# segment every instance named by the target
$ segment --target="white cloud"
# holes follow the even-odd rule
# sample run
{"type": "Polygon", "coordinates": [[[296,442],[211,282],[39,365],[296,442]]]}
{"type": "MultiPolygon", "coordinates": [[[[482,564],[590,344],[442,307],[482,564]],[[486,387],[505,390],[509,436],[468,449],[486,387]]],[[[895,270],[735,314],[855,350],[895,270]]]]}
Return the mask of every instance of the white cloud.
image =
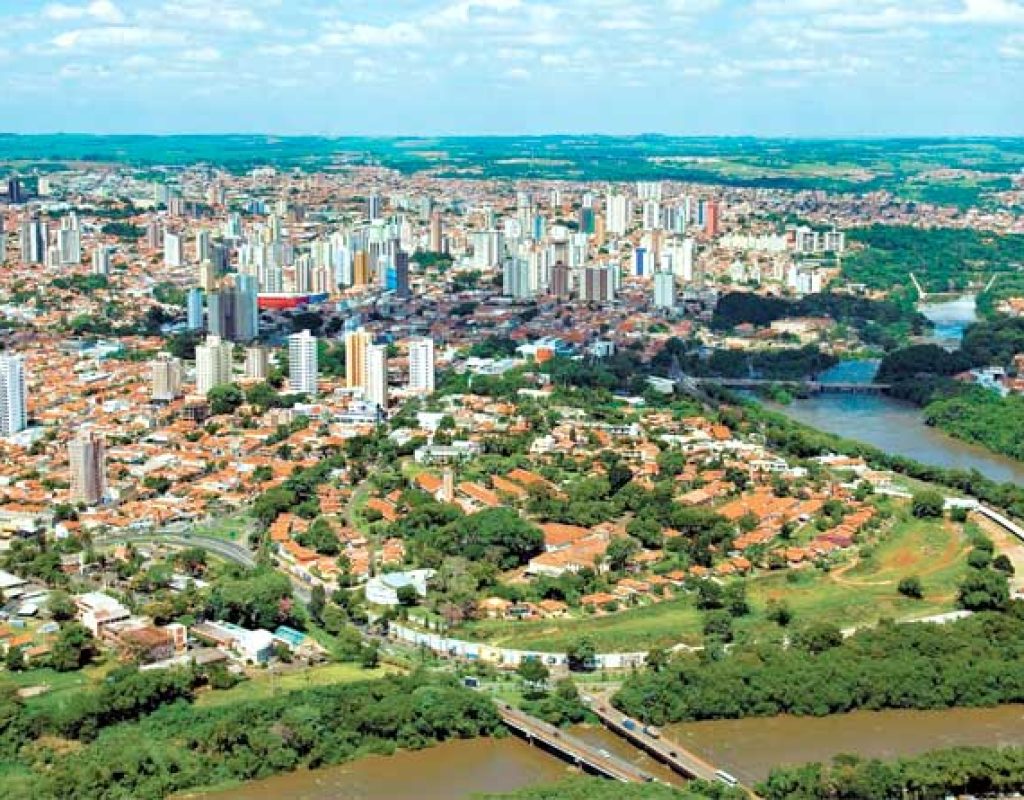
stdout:
{"type": "Polygon", "coordinates": [[[219,61],[223,58],[220,51],[213,47],[206,46],[187,50],[180,54],[181,59],[185,61],[196,63],[211,63],[219,61]]]}
{"type": "Polygon", "coordinates": [[[110,0],[94,0],[86,5],[76,6],[59,3],[48,4],[43,10],[43,16],[52,21],[67,21],[84,19],[88,18],[102,22],[117,24],[125,20],[124,13],[110,0]]]}
{"type": "Polygon", "coordinates": [[[518,81],[527,80],[531,77],[531,73],[526,68],[516,67],[508,70],[504,72],[504,77],[509,79],[518,81]]]}
{"type": "Polygon", "coordinates": [[[1019,60],[1024,60],[1024,34],[1016,34],[1004,38],[1000,44],[998,51],[1000,55],[1008,59],[1019,60]]]}
{"type": "Polygon", "coordinates": [[[405,45],[416,45],[424,43],[426,39],[421,29],[414,24],[406,22],[397,22],[383,26],[365,24],[335,23],[332,30],[321,37],[320,41],[323,45],[342,47],[393,47],[405,45]]]}
{"type": "Polygon", "coordinates": [[[52,44],[61,50],[100,49],[118,47],[145,47],[179,45],[186,42],[185,36],[180,32],[167,29],[159,29],[136,26],[102,26],[72,30],[62,33],[52,39],[52,44]]]}

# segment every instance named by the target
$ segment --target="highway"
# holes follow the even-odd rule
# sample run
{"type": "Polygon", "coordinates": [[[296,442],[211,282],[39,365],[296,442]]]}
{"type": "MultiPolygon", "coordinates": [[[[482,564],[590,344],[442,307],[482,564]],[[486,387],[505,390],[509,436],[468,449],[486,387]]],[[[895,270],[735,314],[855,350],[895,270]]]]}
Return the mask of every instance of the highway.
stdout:
{"type": "MultiPolygon", "coordinates": [[[[596,695],[590,708],[607,728],[668,766],[677,773],[689,778],[695,778],[714,783],[721,783],[717,768],[677,743],[662,736],[653,737],[645,732],[642,724],[621,713],[610,704],[606,696],[596,695]],[[631,720],[633,727],[626,726],[631,720]]],[[[737,784],[753,798],[758,797],[750,788],[737,784]]]]}
{"type": "Polygon", "coordinates": [[[537,742],[574,764],[604,777],[626,783],[645,783],[653,780],[650,776],[628,762],[599,750],[553,726],[496,699],[495,704],[504,723],[509,728],[532,743],[537,742]]]}
{"type": "Polygon", "coordinates": [[[195,536],[190,534],[169,529],[162,531],[156,531],[132,533],[120,533],[96,537],[93,542],[99,546],[105,546],[122,543],[154,543],[183,548],[196,547],[214,554],[224,559],[248,568],[254,568],[257,562],[254,554],[246,547],[237,543],[211,537],[195,536]]]}

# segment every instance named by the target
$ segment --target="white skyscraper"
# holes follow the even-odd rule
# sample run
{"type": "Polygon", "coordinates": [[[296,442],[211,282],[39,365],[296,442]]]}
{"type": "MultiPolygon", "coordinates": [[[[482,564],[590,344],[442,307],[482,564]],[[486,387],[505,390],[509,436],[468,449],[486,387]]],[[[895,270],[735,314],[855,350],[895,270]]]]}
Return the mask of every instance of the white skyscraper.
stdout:
{"type": "Polygon", "coordinates": [[[71,265],[80,263],[82,258],[80,232],[77,226],[77,217],[72,216],[63,220],[57,235],[57,246],[60,256],[60,265],[71,265]]]}
{"type": "Polygon", "coordinates": [[[366,348],[365,376],[366,380],[364,390],[364,396],[366,400],[383,410],[387,410],[388,396],[388,378],[387,349],[385,345],[371,345],[366,348]]]}
{"type": "Polygon", "coordinates": [[[232,372],[232,346],[230,342],[224,341],[218,336],[209,335],[204,344],[196,347],[196,393],[205,396],[215,386],[231,382],[232,372]]]}
{"type": "Polygon", "coordinates": [[[612,194],[606,197],[606,229],[609,234],[621,235],[625,234],[629,227],[632,215],[631,201],[626,195],[612,194]]]}
{"type": "Polygon", "coordinates": [[[181,235],[166,231],[164,235],[164,257],[165,265],[169,267],[180,267],[183,263],[182,240],[181,235]]]}
{"type": "Polygon", "coordinates": [[[318,375],[318,363],[317,340],[307,329],[288,336],[289,346],[289,387],[291,392],[315,395],[317,391],[318,375]]]}
{"type": "Polygon", "coordinates": [[[414,339],[409,346],[409,380],[408,387],[410,391],[432,393],[435,388],[434,342],[431,338],[414,339]]]}
{"type": "Polygon", "coordinates": [[[675,276],[670,272],[659,271],[654,274],[654,303],[657,308],[671,310],[675,308],[675,276]]]}
{"type": "Polygon", "coordinates": [[[19,355],[0,355],[0,436],[7,437],[24,430],[27,425],[27,396],[25,384],[24,365],[23,357],[19,355]]]}

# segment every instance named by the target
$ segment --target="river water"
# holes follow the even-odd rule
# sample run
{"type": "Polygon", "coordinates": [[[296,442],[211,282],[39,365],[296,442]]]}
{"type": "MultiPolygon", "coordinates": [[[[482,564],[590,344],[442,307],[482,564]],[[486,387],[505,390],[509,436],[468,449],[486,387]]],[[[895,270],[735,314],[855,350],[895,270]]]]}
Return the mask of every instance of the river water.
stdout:
{"type": "MultiPolygon", "coordinates": [[[[773,409],[810,426],[873,445],[887,452],[902,455],[924,463],[946,468],[975,469],[993,481],[1024,483],[1024,463],[993,453],[981,447],[960,441],[924,424],[920,409],[913,405],[882,396],[825,394],[795,401],[785,406],[769,404],[773,409]]],[[[935,324],[933,341],[955,348],[966,327],[976,319],[974,297],[966,297],[941,303],[922,305],[919,310],[935,324]]],[[[824,381],[849,382],[871,382],[877,369],[878,361],[846,361],[818,376],[824,381]]]]}
{"type": "MultiPolygon", "coordinates": [[[[858,712],[821,718],[782,717],[700,722],[671,726],[664,733],[749,784],[766,778],[772,766],[828,760],[844,752],[888,759],[946,747],[973,745],[1024,745],[1024,706],[1010,705],[987,709],[956,709],[931,712],[909,711],[858,712]]],[[[199,795],[204,800],[462,800],[478,793],[505,792],[560,780],[572,773],[568,766],[540,749],[513,738],[449,742],[427,750],[400,753],[390,757],[372,757],[334,767],[285,774],[226,790],[199,795]]],[[[646,771],[663,780],[678,782],[677,777],[600,727],[579,726],[572,733],[596,746],[636,762],[646,771]]]]}

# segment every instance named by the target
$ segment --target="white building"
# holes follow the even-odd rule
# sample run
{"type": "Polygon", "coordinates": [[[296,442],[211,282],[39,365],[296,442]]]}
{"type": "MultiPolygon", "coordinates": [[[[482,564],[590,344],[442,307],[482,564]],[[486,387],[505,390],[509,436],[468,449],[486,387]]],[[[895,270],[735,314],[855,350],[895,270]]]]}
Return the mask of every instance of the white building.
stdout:
{"type": "Polygon", "coordinates": [[[434,342],[431,338],[414,339],[409,346],[409,380],[408,387],[410,391],[432,393],[435,388],[435,363],[434,342]]]}
{"type": "Polygon", "coordinates": [[[387,410],[388,400],[388,374],[387,349],[385,345],[371,345],[366,347],[365,356],[365,375],[364,396],[367,401],[383,410],[387,410]]]}
{"type": "Polygon", "coordinates": [[[102,629],[114,623],[130,619],[131,611],[114,598],[101,592],[91,592],[74,597],[78,620],[95,636],[99,636],[102,629]]]}
{"type": "Polygon", "coordinates": [[[111,252],[109,247],[103,245],[99,245],[93,250],[92,259],[92,274],[105,276],[110,274],[111,269],[111,252]]]}
{"type": "Polygon", "coordinates": [[[166,231],[164,235],[164,256],[165,266],[170,267],[180,267],[183,263],[183,256],[182,239],[181,235],[166,231]]]}
{"type": "Polygon", "coordinates": [[[629,230],[632,214],[632,205],[628,196],[617,194],[611,194],[606,197],[606,231],[610,234],[623,235],[629,230]]]}
{"type": "Polygon", "coordinates": [[[393,606],[399,605],[399,590],[405,587],[412,587],[419,597],[425,597],[427,593],[427,583],[435,575],[435,571],[430,569],[423,569],[404,572],[389,573],[372,578],[365,584],[365,595],[368,602],[378,605],[393,606]]]}
{"type": "Polygon", "coordinates": [[[670,272],[659,271],[654,274],[654,306],[660,309],[673,310],[675,307],[675,276],[670,272]]]}
{"type": "Polygon", "coordinates": [[[166,352],[160,352],[151,363],[151,396],[154,401],[168,402],[172,401],[181,395],[182,367],[180,359],[172,356],[166,352]]]}
{"type": "Polygon", "coordinates": [[[215,386],[231,382],[232,374],[232,346],[230,342],[224,341],[217,335],[209,335],[204,344],[196,347],[196,393],[205,396],[215,386]]]}
{"type": "Polygon", "coordinates": [[[27,394],[26,390],[23,357],[19,355],[0,355],[0,436],[11,436],[27,428],[27,394]]]}
{"type": "Polygon", "coordinates": [[[292,392],[313,395],[317,394],[318,376],[318,363],[317,340],[307,329],[289,336],[289,387],[292,392]]]}

